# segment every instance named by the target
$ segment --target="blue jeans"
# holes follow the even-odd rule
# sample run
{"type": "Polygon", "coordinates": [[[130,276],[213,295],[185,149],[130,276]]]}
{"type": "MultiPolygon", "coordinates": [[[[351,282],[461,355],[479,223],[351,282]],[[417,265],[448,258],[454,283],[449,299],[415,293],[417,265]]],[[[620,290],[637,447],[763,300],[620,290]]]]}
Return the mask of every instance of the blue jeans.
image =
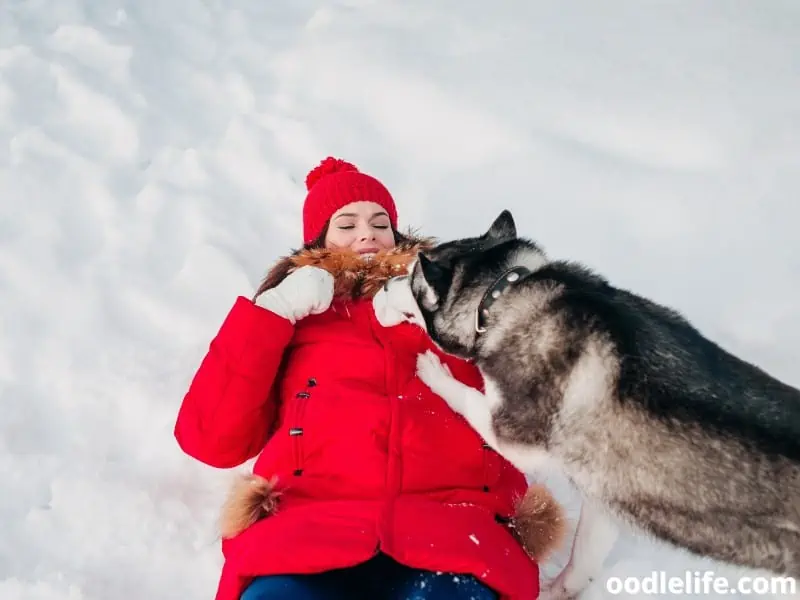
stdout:
{"type": "Polygon", "coordinates": [[[497,594],[471,576],[432,572],[410,568],[400,564],[385,555],[379,555],[364,563],[350,568],[333,570],[317,574],[289,575],[273,575],[257,577],[241,595],[240,600],[351,600],[355,598],[368,598],[372,600],[497,600],[497,594]]]}

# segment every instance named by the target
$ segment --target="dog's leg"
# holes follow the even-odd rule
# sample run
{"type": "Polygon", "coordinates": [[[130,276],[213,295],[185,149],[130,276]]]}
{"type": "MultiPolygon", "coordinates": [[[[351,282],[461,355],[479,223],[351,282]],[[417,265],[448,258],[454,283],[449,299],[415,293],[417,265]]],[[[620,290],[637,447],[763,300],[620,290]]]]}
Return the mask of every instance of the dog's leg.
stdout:
{"type": "Polygon", "coordinates": [[[589,501],[584,500],[568,563],[558,576],[551,582],[542,587],[540,600],[565,600],[577,598],[601,572],[604,562],[617,540],[619,533],[617,526],[601,508],[589,501]]]}
{"type": "Polygon", "coordinates": [[[489,445],[497,452],[502,454],[492,427],[492,416],[490,410],[490,404],[485,395],[478,390],[463,383],[454,378],[448,368],[442,364],[436,355],[429,351],[418,356],[417,367],[417,373],[421,380],[435,393],[444,399],[453,410],[462,415],[483,439],[489,445]]]}

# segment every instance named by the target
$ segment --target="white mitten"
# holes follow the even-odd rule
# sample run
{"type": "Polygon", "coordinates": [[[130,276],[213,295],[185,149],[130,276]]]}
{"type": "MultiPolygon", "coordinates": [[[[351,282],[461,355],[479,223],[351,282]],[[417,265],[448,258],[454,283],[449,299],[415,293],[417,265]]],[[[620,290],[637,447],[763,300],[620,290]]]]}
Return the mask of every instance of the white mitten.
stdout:
{"type": "Polygon", "coordinates": [[[383,327],[391,327],[406,321],[420,325],[424,328],[424,321],[406,279],[399,279],[394,281],[390,281],[388,285],[383,287],[373,298],[373,308],[377,319],[383,327]]]}
{"type": "Polygon", "coordinates": [[[259,306],[287,319],[294,325],[297,321],[311,314],[318,314],[327,310],[332,302],[334,289],[334,280],[331,274],[323,269],[309,265],[300,268],[290,274],[279,284],[275,287],[265,291],[257,297],[255,303],[259,306]]]}

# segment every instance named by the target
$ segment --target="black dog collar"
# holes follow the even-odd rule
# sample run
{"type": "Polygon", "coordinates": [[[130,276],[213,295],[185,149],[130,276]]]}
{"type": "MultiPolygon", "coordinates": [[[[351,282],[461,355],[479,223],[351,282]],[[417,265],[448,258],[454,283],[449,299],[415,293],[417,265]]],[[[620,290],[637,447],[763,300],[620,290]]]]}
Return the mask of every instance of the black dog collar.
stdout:
{"type": "Polygon", "coordinates": [[[496,299],[500,297],[507,289],[523,277],[532,271],[523,266],[515,266],[502,274],[487,290],[481,300],[476,311],[475,318],[475,331],[480,334],[486,331],[485,320],[489,313],[489,309],[496,299]]]}

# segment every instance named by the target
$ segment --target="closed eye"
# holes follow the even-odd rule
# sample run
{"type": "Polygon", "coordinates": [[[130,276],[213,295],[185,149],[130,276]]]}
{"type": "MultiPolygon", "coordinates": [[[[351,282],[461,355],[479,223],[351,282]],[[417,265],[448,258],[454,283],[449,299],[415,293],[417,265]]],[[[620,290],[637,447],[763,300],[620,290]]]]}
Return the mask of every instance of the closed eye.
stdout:
{"type": "MultiPolygon", "coordinates": [[[[347,226],[338,226],[337,228],[341,230],[351,230],[355,228],[355,225],[349,225],[347,226]]],[[[376,229],[385,230],[389,228],[389,226],[387,225],[373,225],[372,227],[376,229]]]]}

